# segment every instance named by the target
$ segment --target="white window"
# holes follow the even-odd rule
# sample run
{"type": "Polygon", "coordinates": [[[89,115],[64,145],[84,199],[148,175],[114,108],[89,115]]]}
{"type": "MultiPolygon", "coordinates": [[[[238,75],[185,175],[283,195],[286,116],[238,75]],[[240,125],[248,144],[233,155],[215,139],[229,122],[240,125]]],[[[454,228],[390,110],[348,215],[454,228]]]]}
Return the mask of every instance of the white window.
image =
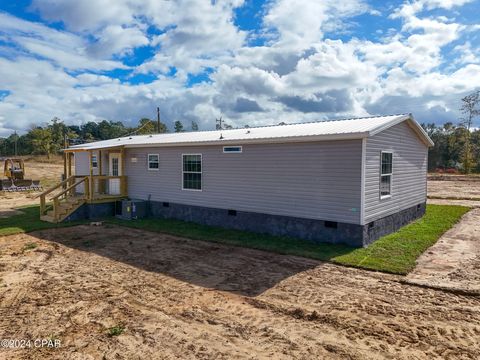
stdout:
{"type": "Polygon", "coordinates": [[[202,191],[202,154],[182,154],[182,190],[191,190],[202,191]]]}
{"type": "Polygon", "coordinates": [[[242,146],[224,146],[223,149],[223,153],[242,153],[242,146]]]}
{"type": "Polygon", "coordinates": [[[157,154],[148,154],[148,170],[159,170],[159,155],[157,154]]]}
{"type": "Polygon", "coordinates": [[[381,166],[380,185],[380,197],[381,199],[390,197],[391,195],[392,176],[393,170],[393,156],[392,152],[381,152],[381,163],[380,168],[381,166]]]}
{"type": "Polygon", "coordinates": [[[91,160],[91,164],[92,168],[97,168],[98,166],[98,161],[97,156],[96,154],[92,154],[91,160]]]}

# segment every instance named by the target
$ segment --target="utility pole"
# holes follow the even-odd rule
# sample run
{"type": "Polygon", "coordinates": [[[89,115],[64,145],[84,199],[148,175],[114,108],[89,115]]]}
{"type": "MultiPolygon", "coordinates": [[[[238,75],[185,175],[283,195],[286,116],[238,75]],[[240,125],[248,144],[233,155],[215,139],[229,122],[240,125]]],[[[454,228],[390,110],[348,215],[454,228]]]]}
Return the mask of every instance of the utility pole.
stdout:
{"type": "Polygon", "coordinates": [[[17,142],[18,138],[16,130],[15,129],[14,136],[14,154],[16,158],[17,156],[17,142]]]}
{"type": "Polygon", "coordinates": [[[157,109],[157,133],[160,133],[160,110],[158,106],[157,109]]]}
{"type": "Polygon", "coordinates": [[[220,119],[216,119],[216,128],[217,130],[221,130],[223,129],[222,125],[223,119],[222,121],[222,117],[218,118],[220,119]]]}

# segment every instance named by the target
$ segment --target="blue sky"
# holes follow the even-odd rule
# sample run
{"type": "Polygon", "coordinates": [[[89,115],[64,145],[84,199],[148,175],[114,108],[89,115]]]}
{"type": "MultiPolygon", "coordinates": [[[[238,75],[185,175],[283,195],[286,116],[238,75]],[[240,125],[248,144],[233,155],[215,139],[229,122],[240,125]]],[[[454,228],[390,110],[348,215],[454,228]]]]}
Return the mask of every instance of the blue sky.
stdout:
{"type": "Polygon", "coordinates": [[[218,116],[234,126],[256,125],[411,112],[421,122],[458,121],[461,97],[480,87],[480,18],[480,0],[426,0],[396,1],[340,0],[273,0],[269,1],[247,0],[204,1],[196,0],[161,1],[157,0],[32,0],[0,3],[0,137],[15,131],[24,132],[34,125],[44,124],[56,115],[71,125],[107,119],[134,125],[142,117],[154,117],[156,107],[160,106],[163,120],[171,128],[174,121],[181,120],[187,127],[195,120],[202,129],[212,129],[218,116]]]}

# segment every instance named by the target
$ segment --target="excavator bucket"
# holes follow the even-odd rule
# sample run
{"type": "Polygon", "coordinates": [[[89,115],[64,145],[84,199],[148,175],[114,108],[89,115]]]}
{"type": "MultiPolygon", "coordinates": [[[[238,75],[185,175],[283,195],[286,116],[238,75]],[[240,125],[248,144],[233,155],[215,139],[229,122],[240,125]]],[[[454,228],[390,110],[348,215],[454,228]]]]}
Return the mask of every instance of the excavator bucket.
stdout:
{"type": "Polygon", "coordinates": [[[39,180],[32,180],[24,178],[25,174],[25,168],[23,159],[6,159],[4,163],[4,176],[7,177],[0,182],[0,191],[16,192],[19,191],[37,191],[42,190],[39,180]]]}

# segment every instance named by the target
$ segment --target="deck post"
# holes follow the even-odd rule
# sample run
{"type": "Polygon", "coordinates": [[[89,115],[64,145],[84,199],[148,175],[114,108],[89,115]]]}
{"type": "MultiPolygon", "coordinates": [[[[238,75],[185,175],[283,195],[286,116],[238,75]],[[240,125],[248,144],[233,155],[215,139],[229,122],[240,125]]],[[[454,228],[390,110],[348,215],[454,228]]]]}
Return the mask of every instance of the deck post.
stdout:
{"type": "Polygon", "coordinates": [[[46,199],[45,195],[42,194],[40,197],[40,216],[43,216],[45,214],[46,204],[46,199]]]}
{"type": "Polygon", "coordinates": [[[121,149],[121,159],[122,165],[121,167],[122,173],[118,175],[123,176],[125,171],[125,163],[126,165],[125,156],[125,149],[123,146],[121,149]]]}
{"type": "MultiPolygon", "coordinates": [[[[68,161],[67,172],[67,178],[70,178],[72,175],[72,158],[73,154],[69,152],[67,154],[68,161]]],[[[69,187],[75,183],[75,179],[73,177],[68,184],[69,187]]],[[[76,189],[71,189],[73,190],[69,193],[72,195],[74,194],[75,190],[76,189]]]]}
{"type": "Polygon", "coordinates": [[[54,198],[54,209],[53,207],[54,215],[54,220],[56,223],[58,219],[59,205],[59,200],[58,198],[54,198]]]}
{"type": "Polygon", "coordinates": [[[120,175],[121,194],[122,196],[126,196],[127,190],[127,186],[125,172],[126,159],[125,158],[125,147],[122,147],[121,150],[121,163],[122,161],[121,171],[122,171],[120,175]]]}
{"type": "MultiPolygon", "coordinates": [[[[98,157],[99,165],[98,174],[99,176],[103,176],[103,172],[102,165],[103,167],[102,158],[102,150],[99,150],[98,153],[98,157]]],[[[98,184],[99,189],[98,189],[100,194],[103,194],[105,186],[104,181],[99,180],[99,186],[98,184]]]]}
{"type": "Polygon", "coordinates": [[[93,199],[94,189],[93,175],[92,160],[92,150],[89,150],[89,169],[90,175],[89,184],[90,188],[89,195],[90,200],[92,200],[93,199]]]}
{"type": "Polygon", "coordinates": [[[90,184],[89,177],[85,177],[85,181],[84,190],[85,188],[84,194],[85,200],[88,201],[90,197],[90,193],[89,195],[90,189],[90,184]]]}
{"type": "MultiPolygon", "coordinates": [[[[67,152],[64,151],[63,154],[63,163],[64,167],[63,174],[63,179],[61,180],[66,180],[68,178],[67,169],[67,156],[68,156],[67,152]]],[[[67,185],[65,183],[63,186],[64,190],[65,189],[67,185]]]]}

